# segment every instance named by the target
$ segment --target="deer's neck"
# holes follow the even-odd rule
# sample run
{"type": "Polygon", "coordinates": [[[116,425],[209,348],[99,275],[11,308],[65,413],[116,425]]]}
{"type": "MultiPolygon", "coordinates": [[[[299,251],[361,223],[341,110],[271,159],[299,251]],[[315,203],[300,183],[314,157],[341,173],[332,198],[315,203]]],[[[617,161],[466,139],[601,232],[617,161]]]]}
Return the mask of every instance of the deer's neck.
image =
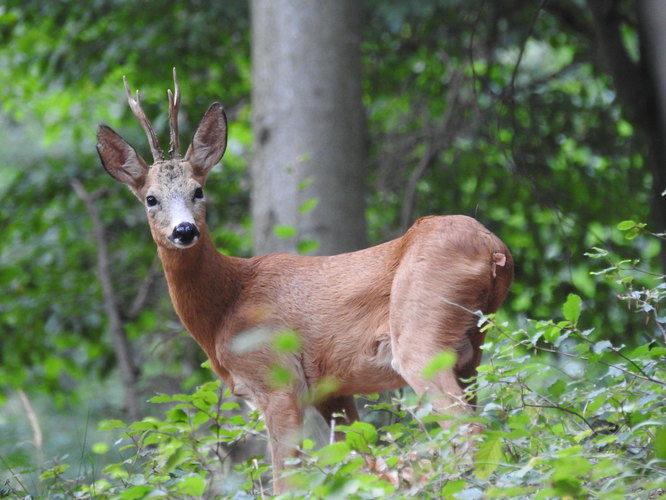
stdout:
{"type": "Polygon", "coordinates": [[[158,253],[163,265],[171,298],[175,309],[180,319],[189,332],[206,353],[220,375],[225,371],[217,362],[215,354],[216,337],[221,334],[225,319],[237,301],[242,286],[241,276],[243,259],[228,257],[221,254],[216,250],[209,234],[208,230],[205,226],[200,228],[201,232],[200,241],[191,248],[183,250],[164,248],[158,245],[158,253]]]}

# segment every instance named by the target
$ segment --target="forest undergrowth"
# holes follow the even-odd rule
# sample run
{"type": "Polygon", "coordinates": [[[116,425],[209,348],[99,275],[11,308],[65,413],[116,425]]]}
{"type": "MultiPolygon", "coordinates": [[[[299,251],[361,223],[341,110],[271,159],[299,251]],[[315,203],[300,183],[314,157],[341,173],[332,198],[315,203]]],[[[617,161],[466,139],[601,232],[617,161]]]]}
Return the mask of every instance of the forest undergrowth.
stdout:
{"type": "MultiPolygon", "coordinates": [[[[430,403],[419,399],[410,391],[395,393],[389,402],[375,397],[364,411],[382,415],[383,425],[360,422],[336,428],[345,434],[345,439],[318,448],[312,439],[302,440],[299,459],[293,459],[285,475],[292,489],[280,498],[453,498],[467,500],[486,498],[640,498],[651,499],[666,498],[666,277],[642,269],[640,260],[623,258],[606,249],[594,248],[587,255],[593,262],[595,280],[611,285],[610,307],[627,307],[642,319],[641,343],[632,347],[607,340],[618,337],[585,326],[591,322],[582,297],[572,293],[551,319],[527,320],[519,327],[497,316],[477,315],[486,332],[485,355],[474,387],[482,404],[475,416],[458,423],[450,432],[440,429],[430,403]],[[486,427],[472,448],[461,438],[470,422],[486,427]]],[[[156,395],[151,401],[155,415],[133,423],[107,419],[98,426],[115,437],[115,444],[93,443],[74,463],[52,462],[45,469],[13,463],[6,457],[0,457],[6,480],[0,487],[0,498],[85,498],[133,500],[147,498],[263,498],[270,497],[269,460],[259,455],[236,464],[230,459],[235,446],[251,437],[265,437],[264,421],[256,411],[243,416],[229,392],[219,381],[210,381],[188,394],[156,395]],[[95,461],[113,452],[123,458],[100,468],[95,461]]],[[[626,220],[617,227],[630,239],[663,239],[665,235],[649,233],[644,225],[626,220]]],[[[448,368],[454,359],[445,353],[434,358],[428,372],[448,368]]],[[[299,349],[289,336],[282,339],[283,349],[299,349]]]]}

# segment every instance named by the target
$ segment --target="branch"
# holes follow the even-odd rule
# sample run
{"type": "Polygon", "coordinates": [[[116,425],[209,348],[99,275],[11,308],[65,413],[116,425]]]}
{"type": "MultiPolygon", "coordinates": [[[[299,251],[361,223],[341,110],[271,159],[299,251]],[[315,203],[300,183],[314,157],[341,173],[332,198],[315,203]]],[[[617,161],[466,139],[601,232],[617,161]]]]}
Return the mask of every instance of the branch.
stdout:
{"type": "Polygon", "coordinates": [[[105,310],[109,324],[109,330],[117,359],[125,391],[125,406],[129,417],[134,420],[138,420],[139,412],[136,388],[136,368],[132,358],[129,342],[123,325],[113,284],[105,230],[95,200],[95,196],[90,194],[78,179],[71,180],[71,185],[78,197],[82,200],[91,219],[94,239],[97,247],[97,262],[98,274],[102,288],[105,310]]]}
{"type": "Polygon", "coordinates": [[[43,445],[43,436],[38,417],[29,399],[23,390],[19,389],[17,393],[24,409],[33,432],[34,442],[40,466],[44,462],[43,445]]]}
{"type": "Polygon", "coordinates": [[[465,99],[462,92],[465,76],[462,72],[455,71],[450,78],[447,96],[446,113],[439,127],[434,127],[426,131],[426,151],[411,174],[405,190],[400,222],[402,230],[406,230],[412,221],[415,208],[418,183],[433,164],[438,155],[444,150],[451,146],[454,140],[476,126],[476,117],[460,120],[460,114],[469,104],[469,99],[465,99]]]}
{"type": "MultiPolygon", "coordinates": [[[[570,353],[556,349],[552,349],[526,342],[514,337],[493,320],[488,318],[488,323],[491,323],[496,330],[501,334],[520,345],[525,345],[536,350],[557,354],[566,357],[577,359],[584,361],[588,361],[591,359],[586,356],[570,353]]],[[[666,386],[666,381],[645,375],[639,374],[624,367],[598,359],[595,362],[620,371],[635,378],[651,382],[662,386],[666,386]]]]}
{"type": "Polygon", "coordinates": [[[143,280],[139,286],[137,293],[128,312],[125,316],[126,319],[130,321],[136,319],[144,307],[149,297],[150,290],[155,280],[160,274],[159,258],[156,256],[153,260],[149,269],[143,280]]]}

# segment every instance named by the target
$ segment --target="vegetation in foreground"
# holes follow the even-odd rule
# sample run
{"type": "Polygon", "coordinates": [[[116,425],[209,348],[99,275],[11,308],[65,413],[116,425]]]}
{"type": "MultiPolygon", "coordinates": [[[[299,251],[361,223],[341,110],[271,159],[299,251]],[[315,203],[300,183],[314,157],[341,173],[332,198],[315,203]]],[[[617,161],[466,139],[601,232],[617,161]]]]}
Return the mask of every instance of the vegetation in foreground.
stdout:
{"type": "MultiPolygon", "coordinates": [[[[643,342],[636,348],[613,344],[604,333],[586,329],[587,315],[582,298],[571,293],[555,319],[527,322],[523,328],[511,328],[496,317],[478,317],[487,330],[487,362],[481,366],[476,386],[484,406],[472,420],[486,426],[473,451],[461,456],[460,432],[468,422],[462,422],[454,432],[441,431],[430,405],[406,391],[388,403],[376,400],[366,409],[389,416],[379,428],[365,421],[338,428],[347,438],[317,449],[311,439],[303,440],[301,456],[287,473],[293,490],[282,498],[508,498],[666,498],[666,317],[663,310],[666,293],[664,276],[641,271],[637,260],[623,260],[597,247],[588,255],[601,263],[596,279],[611,282],[618,295],[608,300],[620,300],[644,318],[643,342]]],[[[95,443],[76,466],[77,474],[72,474],[71,464],[59,462],[40,472],[36,483],[26,480],[36,470],[2,459],[10,474],[0,490],[0,497],[129,499],[152,498],[263,498],[271,493],[266,478],[269,465],[261,455],[236,464],[229,459],[235,445],[252,436],[264,436],[264,424],[257,412],[245,416],[219,381],[205,383],[189,394],[159,395],[151,399],[160,418],[151,417],[128,424],[116,419],[101,422],[100,429],[119,434],[113,450],[103,443],[95,443]],[[95,462],[114,450],[124,458],[100,469],[95,462]]],[[[627,237],[664,238],[645,231],[644,225],[626,221],[618,225],[627,237]]],[[[435,359],[429,369],[441,369],[451,362],[446,355],[435,359]]]]}

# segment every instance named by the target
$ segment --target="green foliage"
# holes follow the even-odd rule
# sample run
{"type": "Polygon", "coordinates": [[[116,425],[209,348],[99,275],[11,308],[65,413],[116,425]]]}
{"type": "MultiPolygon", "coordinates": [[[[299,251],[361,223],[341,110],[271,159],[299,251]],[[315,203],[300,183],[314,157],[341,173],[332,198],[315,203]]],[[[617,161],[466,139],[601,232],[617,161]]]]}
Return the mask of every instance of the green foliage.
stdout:
{"type": "MultiPolygon", "coordinates": [[[[241,188],[251,137],[246,99],[249,93],[249,56],[247,3],[238,1],[198,9],[185,2],[171,2],[167,10],[160,4],[113,0],[91,4],[71,1],[48,4],[40,2],[4,2],[0,10],[0,83],[4,89],[0,112],[3,139],[0,143],[0,193],[3,197],[0,224],[6,236],[0,250],[0,285],[5,292],[0,299],[0,388],[47,392],[62,403],[76,396],[77,383],[88,376],[104,379],[114,376],[115,356],[106,333],[107,319],[97,273],[97,250],[90,217],[72,187],[72,180],[82,181],[100,211],[110,255],[116,301],[135,352],[152,351],[150,358],[161,369],[177,373],[183,365],[183,337],[165,347],[164,335],[175,339],[172,308],[156,277],[155,252],[141,207],[125,188],[111,181],[101,168],[94,147],[97,124],[108,122],[144,154],[147,150],[145,140],[124,101],[121,78],[126,73],[133,87],[141,88],[144,105],[162,141],[166,145],[166,87],[172,66],[177,66],[182,90],[181,133],[184,144],[210,102],[223,99],[231,120],[230,139],[224,164],[224,182],[209,182],[207,196],[225,208],[223,216],[214,210],[209,217],[215,243],[224,251],[238,255],[249,253],[248,233],[236,225],[247,219],[248,192],[241,188]],[[212,46],[223,63],[211,66],[208,51],[212,46]],[[148,295],[137,301],[142,284],[147,285],[148,295]]],[[[150,363],[142,363],[144,382],[156,371],[150,363]]],[[[201,359],[191,356],[186,362],[196,372],[201,359]]]]}
{"type": "MultiPolygon", "coordinates": [[[[316,450],[313,441],[306,439],[284,475],[291,490],[280,498],[457,498],[660,498],[663,494],[666,461],[666,316],[662,315],[666,297],[666,277],[654,277],[653,286],[635,293],[627,277],[640,271],[614,260],[607,251],[605,256],[616,264],[596,277],[626,288],[618,297],[644,318],[643,343],[638,348],[593,338],[588,326],[590,313],[581,297],[571,294],[562,306],[562,318],[529,321],[524,328],[513,328],[492,316],[484,318],[486,362],[482,364],[473,387],[483,404],[479,415],[462,420],[450,430],[441,430],[431,404],[408,393],[390,402],[369,403],[368,411],[389,412],[395,419],[379,428],[362,421],[336,428],[345,438],[316,450]],[[486,426],[482,435],[466,439],[465,428],[471,424],[486,426]]],[[[251,498],[268,494],[269,488],[265,475],[270,466],[259,456],[235,465],[228,458],[235,445],[254,435],[263,435],[263,422],[256,411],[245,418],[218,382],[208,382],[189,394],[159,395],[152,398],[151,405],[167,405],[162,418],[149,417],[127,425],[118,419],[101,422],[100,428],[122,435],[114,446],[123,458],[105,467],[93,480],[66,478],[68,464],[58,463],[40,473],[41,490],[67,498],[93,497],[103,499],[196,497],[219,498],[251,498]]],[[[22,470],[13,470],[13,478],[6,483],[3,495],[31,493],[18,480],[22,470]]],[[[299,349],[298,337],[287,331],[274,341],[286,353],[299,349]]],[[[450,355],[434,361],[432,370],[451,364],[450,355]]],[[[94,453],[111,454],[110,448],[92,444],[94,453]]]]}
{"type": "MultiPolygon", "coordinates": [[[[380,241],[405,229],[416,216],[438,213],[462,213],[475,216],[504,239],[514,255],[516,278],[507,307],[513,316],[548,317],[572,292],[584,299],[587,310],[594,310],[595,333],[611,324],[614,332],[640,331],[636,318],[621,308],[606,314],[610,284],[592,282],[583,252],[613,238],[613,247],[627,246],[627,241],[609,230],[619,219],[648,220],[651,201],[644,146],[636,126],[627,121],[634,111],[621,108],[611,81],[596,64],[596,45],[587,36],[594,28],[586,2],[569,2],[565,5],[522,2],[513,3],[448,0],[409,4],[394,1],[366,2],[367,27],[364,40],[366,100],[371,138],[373,192],[367,218],[373,240],[380,241]],[[567,19],[576,19],[578,29],[572,29],[567,19]]],[[[622,8],[627,46],[638,46],[634,7],[624,2],[622,8]]],[[[657,267],[658,242],[642,254],[646,266],[657,267]]]]}

